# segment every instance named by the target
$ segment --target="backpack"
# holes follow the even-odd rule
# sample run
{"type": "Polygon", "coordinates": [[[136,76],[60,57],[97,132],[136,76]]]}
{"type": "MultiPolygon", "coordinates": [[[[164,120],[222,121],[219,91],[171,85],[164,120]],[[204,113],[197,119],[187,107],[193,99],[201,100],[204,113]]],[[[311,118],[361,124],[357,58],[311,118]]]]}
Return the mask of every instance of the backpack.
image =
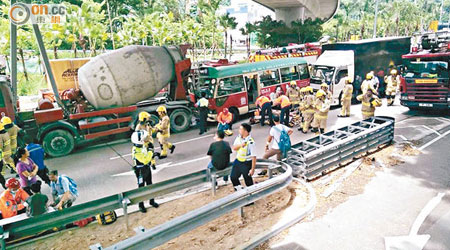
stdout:
{"type": "Polygon", "coordinates": [[[287,153],[291,148],[291,142],[290,138],[288,134],[284,129],[282,130],[281,130],[275,126],[273,126],[279,133],[280,131],[280,138],[278,142],[278,144],[279,148],[282,153],[282,158],[286,158],[287,157],[287,153]]]}

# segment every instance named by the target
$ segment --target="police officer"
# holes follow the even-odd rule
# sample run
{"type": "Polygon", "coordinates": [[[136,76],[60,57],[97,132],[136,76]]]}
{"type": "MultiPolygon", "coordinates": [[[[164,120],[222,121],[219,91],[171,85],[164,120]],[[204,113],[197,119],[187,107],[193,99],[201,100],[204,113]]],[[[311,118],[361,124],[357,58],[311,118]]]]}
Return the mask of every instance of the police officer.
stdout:
{"type": "Polygon", "coordinates": [[[342,108],[341,106],[341,111],[340,115],[337,116],[340,117],[350,117],[350,112],[351,102],[353,90],[352,80],[351,79],[347,77],[345,80],[345,85],[342,93],[341,102],[342,108]]]}
{"type": "Polygon", "coordinates": [[[157,137],[161,147],[161,153],[159,157],[161,159],[166,158],[169,148],[172,154],[176,146],[167,141],[170,137],[170,119],[167,113],[165,106],[159,106],[157,109],[158,114],[160,118],[160,120],[158,124],[157,124],[155,128],[157,132],[157,137]]]}
{"type": "Polygon", "coordinates": [[[199,135],[201,135],[207,131],[207,126],[208,108],[209,102],[207,98],[206,99],[206,94],[205,92],[201,92],[201,97],[197,102],[195,105],[199,110],[199,128],[200,130],[199,135]]]}
{"type": "Polygon", "coordinates": [[[387,102],[388,106],[390,106],[394,104],[396,92],[398,91],[399,84],[400,82],[400,78],[397,74],[397,70],[396,69],[392,69],[390,73],[391,75],[387,77],[386,82],[387,86],[386,87],[386,94],[387,102]]]}
{"type": "MultiPolygon", "coordinates": [[[[131,139],[132,143],[133,143],[132,154],[134,165],[133,169],[135,173],[137,179],[138,187],[141,187],[152,184],[152,175],[150,167],[150,164],[154,170],[156,167],[152,163],[154,156],[153,149],[146,148],[145,143],[148,136],[150,136],[146,130],[140,130],[133,132],[131,139]]],[[[145,207],[143,202],[139,202],[139,209],[143,214],[147,211],[145,207]]],[[[153,198],[150,201],[150,205],[158,209],[159,204],[157,204],[153,198]]]]}
{"type": "Polygon", "coordinates": [[[328,116],[328,112],[330,107],[330,103],[328,99],[326,98],[326,94],[323,90],[319,90],[316,94],[316,98],[315,107],[316,111],[314,115],[314,119],[312,124],[311,125],[313,128],[312,132],[321,133],[325,133],[326,125],[328,116]]]}
{"type": "Polygon", "coordinates": [[[381,106],[381,102],[379,98],[375,95],[374,96],[373,91],[372,89],[368,89],[368,91],[364,94],[358,95],[357,100],[362,102],[362,113],[363,119],[366,119],[374,116],[375,111],[376,107],[377,107],[381,106]]]}
{"type": "Polygon", "coordinates": [[[291,103],[293,109],[295,109],[299,106],[300,102],[300,90],[298,86],[297,85],[296,81],[292,81],[291,80],[289,89],[287,91],[286,95],[289,99],[291,103]]]}
{"type": "MultiPolygon", "coordinates": [[[[147,148],[151,148],[151,150],[154,150],[154,145],[153,136],[152,136],[155,131],[156,130],[152,127],[150,119],[151,115],[147,112],[143,111],[139,113],[138,121],[139,121],[136,127],[135,126],[135,131],[137,131],[144,130],[148,132],[149,136],[146,137],[145,145],[147,148]]],[[[154,158],[151,164],[156,165],[155,159],[154,158]]]]}
{"type": "Polygon", "coordinates": [[[254,174],[256,163],[256,152],[255,143],[254,139],[250,135],[251,130],[251,126],[247,123],[243,123],[239,129],[239,134],[237,138],[236,138],[232,147],[234,151],[237,151],[236,159],[233,163],[232,170],[230,176],[234,189],[237,190],[241,189],[241,187],[239,179],[241,175],[243,176],[245,183],[247,187],[253,185],[253,181],[252,176],[254,174]]]}
{"type": "Polygon", "coordinates": [[[304,110],[303,112],[304,120],[303,125],[302,132],[306,134],[308,131],[312,122],[313,122],[315,111],[315,96],[313,95],[313,91],[312,87],[305,87],[305,94],[303,102],[303,106],[304,110]]]}

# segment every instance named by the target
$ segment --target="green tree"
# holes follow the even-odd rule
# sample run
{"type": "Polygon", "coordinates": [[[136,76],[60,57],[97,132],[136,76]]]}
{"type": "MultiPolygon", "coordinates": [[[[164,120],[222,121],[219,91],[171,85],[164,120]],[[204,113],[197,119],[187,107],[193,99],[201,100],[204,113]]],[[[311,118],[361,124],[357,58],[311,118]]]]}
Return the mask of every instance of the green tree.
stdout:
{"type": "MultiPolygon", "coordinates": [[[[221,16],[220,19],[220,24],[224,29],[224,58],[228,57],[227,56],[227,54],[228,42],[227,44],[228,36],[228,30],[231,29],[235,29],[238,23],[236,22],[236,18],[229,15],[229,13],[225,13],[227,14],[221,16]]],[[[230,50],[230,54],[232,53],[230,50]]]]}

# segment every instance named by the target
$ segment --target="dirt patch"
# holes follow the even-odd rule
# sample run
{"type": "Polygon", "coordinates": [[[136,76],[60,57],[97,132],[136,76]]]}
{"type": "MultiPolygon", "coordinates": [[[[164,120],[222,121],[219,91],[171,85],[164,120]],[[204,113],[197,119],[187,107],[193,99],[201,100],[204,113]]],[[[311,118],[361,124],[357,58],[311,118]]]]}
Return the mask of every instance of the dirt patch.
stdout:
{"type": "MultiPolygon", "coordinates": [[[[293,183],[289,187],[256,202],[254,206],[244,207],[244,219],[240,217],[238,211],[233,211],[217,219],[162,245],[156,249],[231,249],[249,240],[254,236],[268,229],[278,221],[284,209],[290,206],[294,199],[302,199],[301,204],[307,205],[307,198],[304,191],[300,185],[293,183]]],[[[127,231],[123,216],[113,224],[104,226],[92,223],[84,228],[66,231],[44,239],[21,246],[16,249],[87,249],[91,245],[98,243],[105,247],[135,235],[133,230],[127,231]]],[[[158,209],[150,208],[146,214],[138,213],[130,214],[129,219],[130,229],[142,226],[148,229],[207,204],[216,199],[221,198],[234,192],[232,185],[220,187],[217,191],[216,196],[212,196],[211,191],[204,192],[187,196],[180,199],[163,204],[158,209]]]]}
{"type": "Polygon", "coordinates": [[[420,154],[420,152],[417,148],[412,145],[408,143],[403,143],[405,144],[401,144],[400,151],[400,155],[409,156],[415,156],[420,154]]]}

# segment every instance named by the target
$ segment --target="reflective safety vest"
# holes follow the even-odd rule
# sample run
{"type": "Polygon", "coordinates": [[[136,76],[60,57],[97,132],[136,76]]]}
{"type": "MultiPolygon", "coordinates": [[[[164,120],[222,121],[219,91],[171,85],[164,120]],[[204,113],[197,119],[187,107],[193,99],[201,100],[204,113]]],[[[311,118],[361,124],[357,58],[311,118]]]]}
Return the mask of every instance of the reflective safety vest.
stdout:
{"type": "Polygon", "coordinates": [[[281,108],[284,108],[290,105],[291,105],[291,103],[288,97],[284,95],[279,96],[276,100],[274,101],[275,105],[281,104],[281,108]]]}
{"type": "Polygon", "coordinates": [[[251,152],[248,149],[249,145],[253,144],[255,143],[253,139],[249,136],[246,138],[241,138],[239,135],[239,144],[246,143],[245,147],[241,147],[237,152],[237,153],[236,157],[238,161],[243,162],[250,160],[249,157],[251,152]]]}
{"type": "Polygon", "coordinates": [[[208,107],[209,103],[209,102],[206,98],[202,98],[197,102],[199,103],[199,107],[208,107]]]}
{"type": "Polygon", "coordinates": [[[133,160],[136,167],[141,167],[145,165],[149,165],[151,162],[153,158],[153,153],[151,150],[147,150],[147,149],[143,147],[139,147],[133,146],[132,153],[133,160]]]}
{"type": "Polygon", "coordinates": [[[268,97],[264,96],[261,96],[257,98],[256,103],[257,106],[262,107],[265,103],[270,102],[270,99],[268,97]]]}
{"type": "Polygon", "coordinates": [[[353,91],[353,87],[352,84],[346,84],[344,87],[343,93],[342,95],[342,99],[345,100],[351,100],[353,91]]]}

